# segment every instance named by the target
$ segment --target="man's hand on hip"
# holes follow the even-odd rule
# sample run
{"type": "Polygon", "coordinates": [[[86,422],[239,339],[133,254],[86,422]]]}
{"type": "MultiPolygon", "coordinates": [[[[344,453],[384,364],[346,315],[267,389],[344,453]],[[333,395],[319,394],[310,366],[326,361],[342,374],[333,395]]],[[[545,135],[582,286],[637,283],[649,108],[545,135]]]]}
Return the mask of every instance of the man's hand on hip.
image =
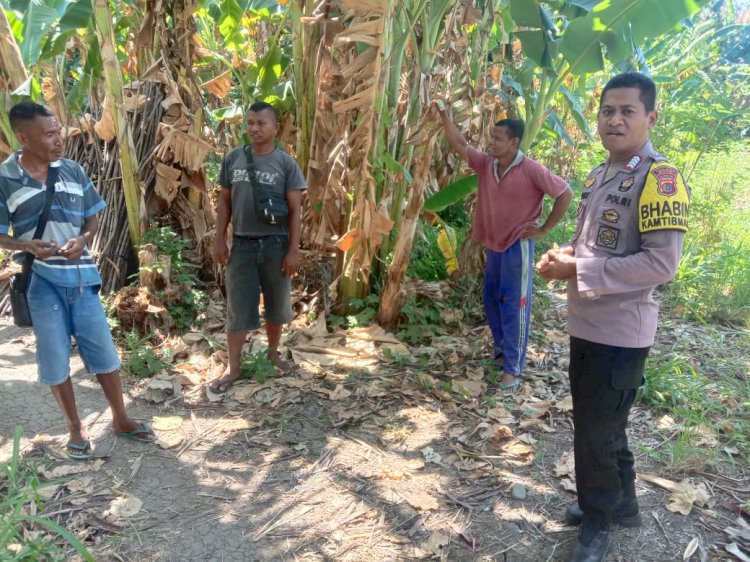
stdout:
{"type": "Polygon", "coordinates": [[[535,240],[540,239],[546,235],[546,231],[541,227],[531,226],[527,226],[525,230],[522,235],[522,239],[533,239],[535,240]]]}

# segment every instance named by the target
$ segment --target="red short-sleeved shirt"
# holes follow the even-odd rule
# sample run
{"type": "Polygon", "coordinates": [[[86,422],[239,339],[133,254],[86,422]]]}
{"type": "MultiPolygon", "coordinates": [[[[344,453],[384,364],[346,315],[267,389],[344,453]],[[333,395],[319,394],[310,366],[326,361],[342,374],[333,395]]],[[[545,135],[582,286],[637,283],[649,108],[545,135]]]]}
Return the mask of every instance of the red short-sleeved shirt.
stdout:
{"type": "Polygon", "coordinates": [[[520,154],[498,182],[496,175],[495,158],[472,147],[467,147],[467,158],[469,166],[478,173],[478,191],[476,208],[472,228],[472,238],[486,247],[495,251],[504,251],[515,243],[521,236],[527,226],[536,226],[542,211],[544,194],[556,198],[564,192],[568,185],[565,180],[551,172],[538,162],[520,154]]]}

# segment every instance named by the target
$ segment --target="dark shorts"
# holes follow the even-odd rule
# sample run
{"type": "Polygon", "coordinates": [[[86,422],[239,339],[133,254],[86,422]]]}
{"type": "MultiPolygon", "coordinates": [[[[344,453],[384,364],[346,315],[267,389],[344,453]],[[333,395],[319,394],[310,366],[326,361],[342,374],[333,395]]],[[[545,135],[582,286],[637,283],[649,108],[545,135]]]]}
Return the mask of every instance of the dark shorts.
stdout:
{"type": "Polygon", "coordinates": [[[260,328],[259,304],[261,291],[264,298],[264,319],[269,323],[282,324],[290,322],[293,317],[291,302],[291,278],[282,273],[282,263],[288,249],[288,236],[268,236],[256,239],[236,236],[233,241],[226,272],[226,283],[228,306],[227,333],[244,332],[260,328]]]}

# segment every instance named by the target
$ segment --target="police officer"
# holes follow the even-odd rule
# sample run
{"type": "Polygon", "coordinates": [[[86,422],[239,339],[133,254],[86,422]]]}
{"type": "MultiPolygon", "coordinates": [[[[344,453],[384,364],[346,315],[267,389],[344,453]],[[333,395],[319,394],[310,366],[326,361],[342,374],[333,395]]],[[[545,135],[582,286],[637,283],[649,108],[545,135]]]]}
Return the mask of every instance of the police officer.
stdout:
{"type": "Polygon", "coordinates": [[[641,521],[635,491],[634,457],[628,446],[625,430],[631,405],[642,382],[646,357],[654,340],[657,324],[658,306],[653,297],[655,287],[672,279],[677,269],[688,224],[690,192],[679,171],[653,149],[648,135],[657,120],[655,83],[640,73],[624,73],[611,78],[602,91],[598,116],[598,134],[610,157],[587,176],[577,211],[577,230],[569,246],[547,252],[536,266],[542,278],[568,280],[568,328],[570,336],[570,378],[573,401],[574,445],[578,503],[567,508],[568,523],[583,524],[570,561],[593,562],[604,560],[611,541],[610,523],[639,527],[641,521]]]}

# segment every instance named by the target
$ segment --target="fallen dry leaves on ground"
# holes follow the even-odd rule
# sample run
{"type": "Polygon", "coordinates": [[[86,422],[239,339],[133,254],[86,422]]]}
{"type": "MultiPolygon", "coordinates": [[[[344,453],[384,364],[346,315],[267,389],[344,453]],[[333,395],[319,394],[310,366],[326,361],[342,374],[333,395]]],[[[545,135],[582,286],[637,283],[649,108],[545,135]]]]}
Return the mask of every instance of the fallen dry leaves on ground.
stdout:
{"type": "MultiPolygon", "coordinates": [[[[489,354],[489,330],[480,322],[472,322],[470,313],[452,314],[443,334],[419,346],[407,345],[378,326],[330,330],[322,313],[308,327],[299,319],[285,346],[295,365],[294,373],[239,380],[225,394],[206,393],[207,382],[223,372],[225,361],[220,321],[212,323],[212,331],[188,333],[163,343],[174,352],[170,371],[136,383],[137,396],[154,406],[152,421],[163,452],[179,459],[200,458],[206,446],[225,443],[228,457],[240,444],[275,453],[255,469],[272,466],[317,489],[314,499],[279,495],[275,515],[253,530],[248,539],[258,544],[302,531],[344,559],[367,559],[376,547],[384,558],[471,559],[489,549],[521,556],[507,560],[548,559],[540,552],[558,548],[561,532],[576,533],[558,523],[565,505],[575,499],[575,475],[572,451],[572,402],[567,383],[567,340],[558,306],[544,319],[530,347],[528,373],[518,394],[505,403],[499,393],[489,354]],[[308,434],[304,424],[288,429],[295,419],[315,411],[322,434],[308,434]],[[399,526],[384,515],[398,507],[403,520],[399,526]],[[325,506],[336,506],[336,511],[323,517],[318,513],[325,506]],[[214,412],[213,417],[200,416],[201,409],[214,412]]],[[[656,555],[679,552],[685,561],[719,553],[742,559],[750,550],[745,511],[740,501],[730,523],[722,504],[750,491],[747,467],[741,466],[728,481],[709,470],[678,479],[640,451],[638,495],[653,515],[656,555]],[[684,529],[674,534],[663,527],[667,519],[673,527],[683,521],[684,529]]],[[[64,522],[92,545],[131,526],[149,526],[148,499],[127,494],[101,472],[103,458],[91,463],[62,465],[41,474],[45,479],[69,477],[68,483],[52,492],[56,509],[72,509],[64,522]]],[[[633,409],[630,431],[636,442],[657,448],[682,430],[673,418],[640,404],[633,409]]],[[[698,447],[717,447],[716,429],[705,425],[692,428],[698,447]]],[[[264,335],[251,333],[246,350],[265,349],[264,335]]],[[[224,454],[214,451],[213,457],[201,460],[211,466],[224,454]]]]}

